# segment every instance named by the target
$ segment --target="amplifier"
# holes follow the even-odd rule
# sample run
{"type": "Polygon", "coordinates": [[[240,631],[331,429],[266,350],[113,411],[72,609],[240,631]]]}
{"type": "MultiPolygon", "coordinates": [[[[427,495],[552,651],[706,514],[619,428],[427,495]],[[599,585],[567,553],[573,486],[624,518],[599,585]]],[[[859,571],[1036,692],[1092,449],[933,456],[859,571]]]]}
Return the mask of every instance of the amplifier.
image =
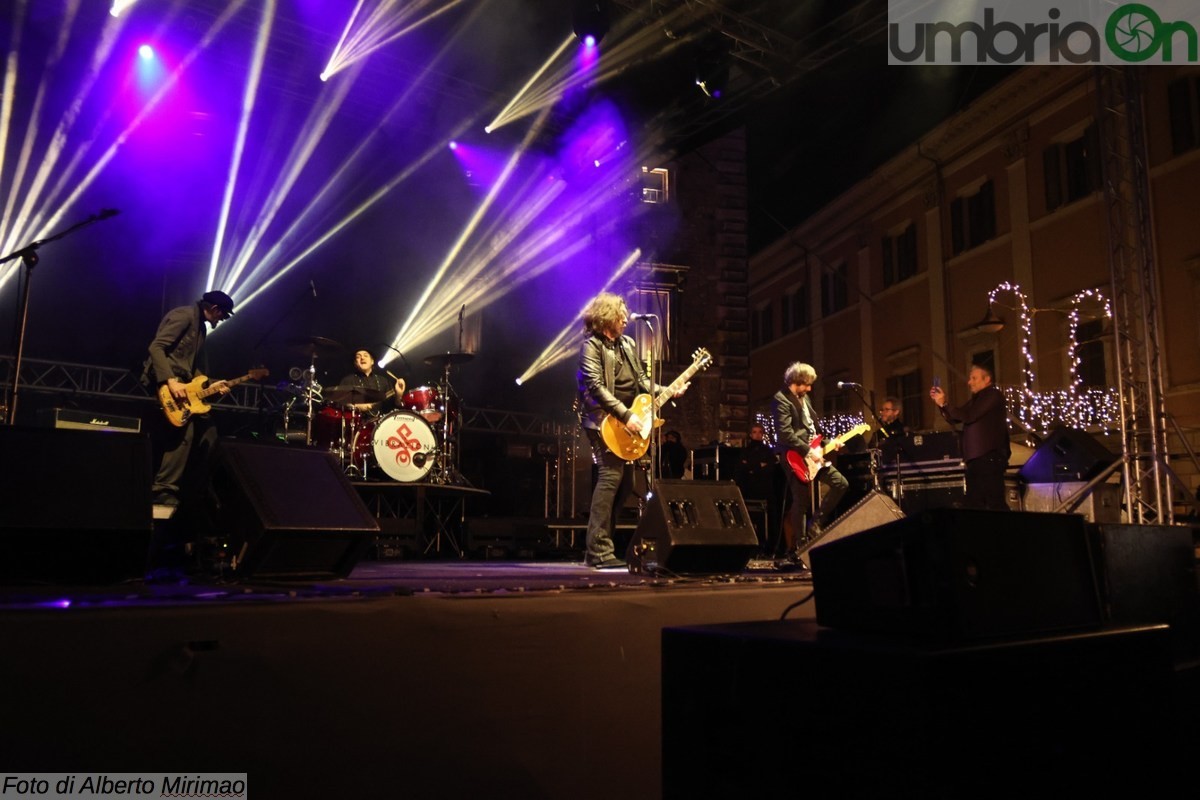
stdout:
{"type": "Polygon", "coordinates": [[[128,417],[76,409],[49,408],[38,411],[38,419],[42,426],[60,429],[89,430],[112,432],[139,433],[141,429],[141,419],[136,417],[128,417]]]}

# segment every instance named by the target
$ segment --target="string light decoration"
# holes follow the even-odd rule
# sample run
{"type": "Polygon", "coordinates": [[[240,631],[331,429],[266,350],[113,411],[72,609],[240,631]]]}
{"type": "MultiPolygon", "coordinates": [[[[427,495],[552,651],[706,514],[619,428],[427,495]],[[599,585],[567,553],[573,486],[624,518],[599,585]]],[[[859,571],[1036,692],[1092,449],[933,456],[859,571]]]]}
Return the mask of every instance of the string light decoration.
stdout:
{"type": "MultiPolygon", "coordinates": [[[[837,414],[816,418],[816,424],[819,430],[823,432],[824,439],[830,439],[843,433],[864,422],[864,418],[861,414],[837,414]]],[[[764,441],[773,448],[778,444],[778,432],[773,417],[769,414],[757,412],[753,421],[764,428],[764,441]]]]}
{"type": "MultiPolygon", "coordinates": [[[[1000,292],[1008,292],[1015,296],[1019,304],[1020,318],[1022,335],[1020,346],[1022,357],[1022,372],[1024,380],[1023,392],[1026,398],[1033,398],[1034,378],[1033,367],[1034,359],[1030,349],[1030,343],[1033,333],[1032,313],[1029,307],[1026,295],[1022,292],[1019,285],[1003,282],[990,291],[988,298],[989,308],[995,303],[996,297],[1000,292]]],[[[1022,403],[1018,405],[1023,415],[1026,404],[1022,403]]],[[[1027,417],[1020,415],[1022,422],[1028,424],[1027,417]]]]}
{"type": "Polygon", "coordinates": [[[1082,387],[1082,377],[1079,373],[1081,362],[1078,352],[1078,329],[1080,321],[1081,305],[1088,300],[1094,300],[1102,304],[1105,317],[1112,320],[1112,309],[1108,299],[1098,290],[1082,290],[1071,298],[1071,309],[1069,313],[1068,356],[1069,369],[1071,374],[1071,394],[1078,396],[1082,387]]]}
{"type": "Polygon", "coordinates": [[[1027,428],[1042,436],[1058,425],[1107,432],[1118,428],[1119,403],[1115,387],[1093,388],[1084,389],[1079,369],[1081,365],[1078,349],[1078,329],[1084,302],[1100,303],[1107,318],[1112,318],[1111,304],[1102,292],[1096,289],[1081,290],[1070,299],[1067,352],[1070,380],[1066,389],[1035,392],[1034,360],[1030,348],[1033,332],[1033,314],[1039,311],[1060,310],[1031,308],[1019,285],[1002,282],[989,293],[989,309],[1000,292],[1010,292],[1017,298],[1022,332],[1021,349],[1024,386],[1000,386],[1005,395],[1010,414],[1017,417],[1027,428]]]}

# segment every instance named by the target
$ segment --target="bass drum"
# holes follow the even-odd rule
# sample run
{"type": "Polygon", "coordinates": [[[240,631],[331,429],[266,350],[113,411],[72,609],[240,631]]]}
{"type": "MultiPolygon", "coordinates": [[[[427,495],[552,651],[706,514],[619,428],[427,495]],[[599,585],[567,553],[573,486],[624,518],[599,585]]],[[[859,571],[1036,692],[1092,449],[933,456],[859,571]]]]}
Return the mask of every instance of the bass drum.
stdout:
{"type": "Polygon", "coordinates": [[[399,482],[413,482],[422,480],[433,468],[437,445],[434,433],[425,420],[411,411],[402,410],[391,413],[379,419],[375,426],[372,445],[376,463],[387,476],[399,482]]]}

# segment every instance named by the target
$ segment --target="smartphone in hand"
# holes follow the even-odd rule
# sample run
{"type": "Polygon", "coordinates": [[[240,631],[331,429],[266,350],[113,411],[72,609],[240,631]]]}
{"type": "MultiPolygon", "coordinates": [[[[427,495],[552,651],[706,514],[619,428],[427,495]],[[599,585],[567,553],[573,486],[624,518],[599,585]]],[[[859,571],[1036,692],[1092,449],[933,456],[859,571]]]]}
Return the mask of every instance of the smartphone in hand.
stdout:
{"type": "Polygon", "coordinates": [[[932,386],[935,388],[941,388],[941,380],[940,376],[934,376],[932,379],[932,386]]]}

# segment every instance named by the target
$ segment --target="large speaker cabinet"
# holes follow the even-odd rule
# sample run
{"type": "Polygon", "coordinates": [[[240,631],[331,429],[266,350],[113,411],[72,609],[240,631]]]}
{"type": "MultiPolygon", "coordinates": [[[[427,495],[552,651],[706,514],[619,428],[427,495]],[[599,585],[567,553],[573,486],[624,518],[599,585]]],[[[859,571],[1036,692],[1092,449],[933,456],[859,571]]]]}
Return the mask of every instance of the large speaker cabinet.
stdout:
{"type": "Polygon", "coordinates": [[[98,584],[141,578],[145,573],[152,527],[150,440],[141,434],[45,428],[0,426],[0,569],[0,582],[98,584]]]}
{"type": "Polygon", "coordinates": [[[869,632],[911,633],[951,641],[1013,635],[1023,635],[1095,627],[1102,622],[1100,600],[1085,520],[1075,515],[952,509],[936,509],[816,547],[810,551],[818,623],[828,627],[869,632]]]}
{"type": "Polygon", "coordinates": [[[236,576],[296,577],[346,577],[376,537],[380,527],[342,471],[335,457],[330,452],[227,440],[220,443],[215,460],[208,499],[207,522],[213,534],[228,537],[236,576]]]}
{"type": "Polygon", "coordinates": [[[660,480],[654,484],[653,492],[627,551],[627,559],[633,572],[695,574],[737,573],[743,570],[758,546],[758,539],[739,489],[732,481],[717,482],[677,480],[660,480]]]}

